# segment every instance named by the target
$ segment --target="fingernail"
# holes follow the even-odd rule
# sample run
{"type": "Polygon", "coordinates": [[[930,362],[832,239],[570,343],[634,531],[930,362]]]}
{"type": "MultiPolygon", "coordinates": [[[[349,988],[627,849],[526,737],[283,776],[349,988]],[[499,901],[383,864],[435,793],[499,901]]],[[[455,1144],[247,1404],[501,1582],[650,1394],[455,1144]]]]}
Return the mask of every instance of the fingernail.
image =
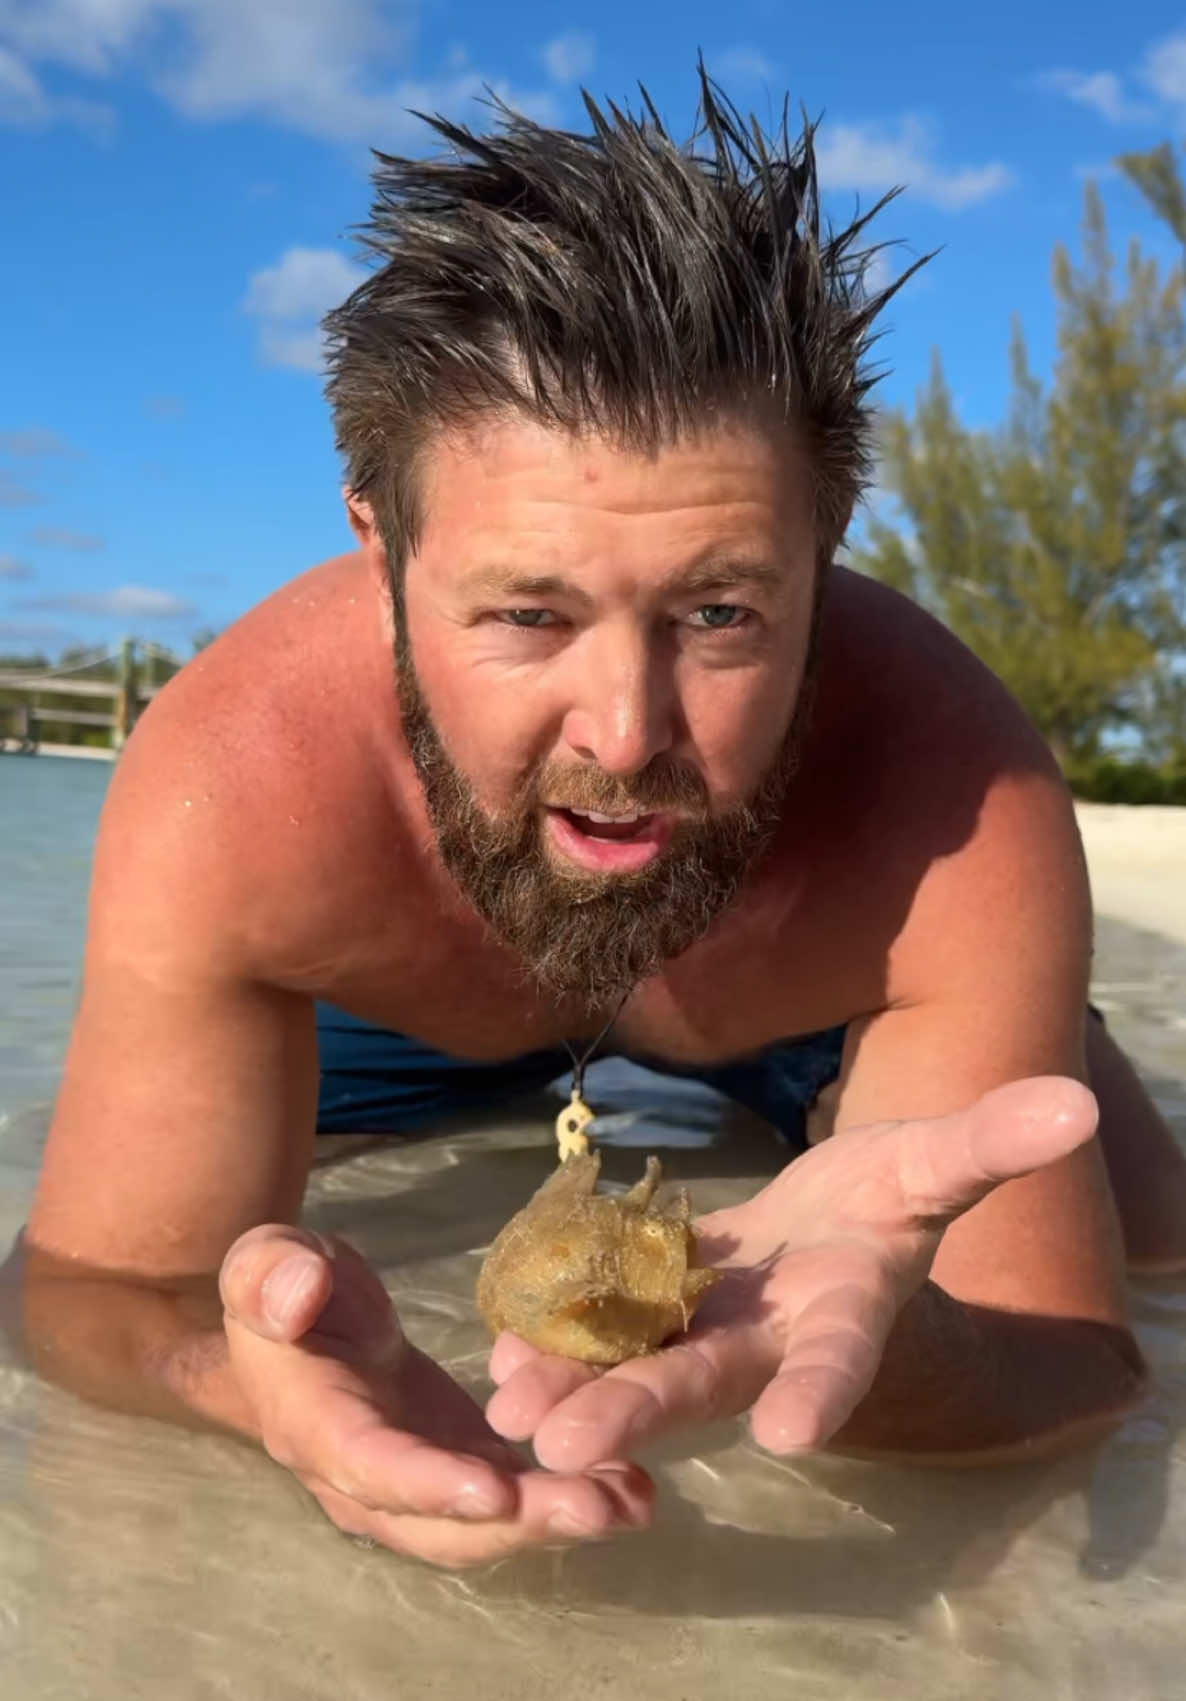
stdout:
{"type": "Polygon", "coordinates": [[[276,1327],[285,1328],[304,1303],[320,1277],[320,1260],[310,1253],[302,1252],[286,1258],[265,1280],[261,1294],[262,1309],[266,1319],[276,1327]]]}
{"type": "Polygon", "coordinates": [[[451,1505],[450,1515],[464,1519],[473,1520],[489,1519],[499,1514],[502,1509],[502,1502],[486,1490],[466,1487],[451,1505]]]}

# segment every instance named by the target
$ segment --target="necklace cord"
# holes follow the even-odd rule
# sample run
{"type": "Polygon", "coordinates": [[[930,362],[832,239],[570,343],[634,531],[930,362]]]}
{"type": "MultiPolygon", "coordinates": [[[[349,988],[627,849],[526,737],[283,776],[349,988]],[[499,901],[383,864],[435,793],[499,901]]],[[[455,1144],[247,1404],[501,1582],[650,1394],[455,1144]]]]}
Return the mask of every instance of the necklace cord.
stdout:
{"type": "Polygon", "coordinates": [[[614,1009],[603,1027],[579,1059],[576,1052],[567,1038],[563,1042],[572,1062],[573,1068],[572,1093],[573,1098],[582,1098],[585,1071],[594,1054],[619,1016],[633,989],[629,987],[614,1009]]]}

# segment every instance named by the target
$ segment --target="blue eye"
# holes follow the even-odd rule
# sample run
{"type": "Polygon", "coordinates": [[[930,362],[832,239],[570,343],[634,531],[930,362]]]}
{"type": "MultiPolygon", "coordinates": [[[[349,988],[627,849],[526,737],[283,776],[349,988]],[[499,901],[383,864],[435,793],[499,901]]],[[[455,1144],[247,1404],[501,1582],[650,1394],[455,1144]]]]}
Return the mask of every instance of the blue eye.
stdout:
{"type": "Polygon", "coordinates": [[[502,617],[506,623],[523,630],[541,629],[552,617],[552,611],[540,608],[521,608],[502,611],[502,617]]]}
{"type": "Polygon", "coordinates": [[[702,630],[722,631],[736,629],[747,623],[751,611],[736,605],[726,604],[703,605],[695,611],[695,615],[703,618],[702,630]]]}

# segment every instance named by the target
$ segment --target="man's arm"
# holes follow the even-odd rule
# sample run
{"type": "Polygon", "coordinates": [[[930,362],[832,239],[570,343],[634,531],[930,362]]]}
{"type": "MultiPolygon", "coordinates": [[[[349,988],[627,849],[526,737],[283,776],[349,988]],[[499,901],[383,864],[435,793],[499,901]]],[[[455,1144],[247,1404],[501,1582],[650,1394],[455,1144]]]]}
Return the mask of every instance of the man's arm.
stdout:
{"type": "MultiPolygon", "coordinates": [[[[896,1320],[873,1388],[834,1443],[841,1448],[966,1460],[1023,1455],[1074,1441],[1113,1424],[1140,1401],[1144,1383],[1141,1356],[1125,1320],[1122,1240],[1097,1140],[1055,1164],[1006,1183],[946,1228],[927,1283],[896,1320]]],[[[1090,950],[1090,901],[1073,814],[1061,783],[1053,774],[1032,771],[1001,780],[986,799],[974,839],[927,874],[895,954],[893,1003],[883,1012],[852,1025],[846,1045],[834,1137],[870,1122],[946,1114],[1009,1080],[1056,1074],[1086,1082],[1083,1035],[1090,950]]]]}
{"type": "MultiPolygon", "coordinates": [[[[491,1359],[498,1390],[487,1409],[493,1426],[507,1436],[532,1439],[541,1462],[572,1467],[655,1439],[675,1427],[747,1410],[758,1443],[779,1453],[835,1444],[847,1451],[953,1463],[1032,1457],[1097,1435],[1134,1407],[1143,1389],[1140,1356],[1124,1321],[1119,1235],[1093,1132],[1095,1104],[1083,1090],[1082,1032],[1089,943],[1087,891],[1073,817],[1060,782],[1032,758],[983,797],[972,838],[927,867],[905,926],[891,947],[885,1006],[849,1028],[835,1134],[793,1162],[751,1200],[699,1220],[703,1257],[724,1271],[682,1341],[598,1375],[503,1335],[491,1359]]],[[[927,800],[903,791],[899,830],[927,800]]],[[[894,855],[890,821],[880,843],[885,859],[894,855]]]]}
{"type": "Polygon", "coordinates": [[[1101,1437],[1142,1402],[1146,1386],[1144,1366],[1130,1332],[1124,1327],[973,1305],[953,1298],[935,1282],[929,1280],[903,1308],[888,1338],[873,1387],[845,1425],[827,1442],[827,1450],[865,1458],[897,1458],[914,1463],[977,1466],[1054,1455],[1101,1437]]]}
{"type": "Polygon", "coordinates": [[[299,758],[284,774],[285,728],[252,727],[262,757],[244,761],[242,727],[212,728],[208,703],[187,701],[183,674],[139,728],[113,779],[96,858],[83,995],[26,1243],[26,1331],[34,1360],[46,1374],[97,1401],[157,1417],[224,1426],[257,1438],[276,1462],[292,1471],[339,1528],[439,1564],[483,1563],[528,1545],[597,1536],[648,1522],[653,1491],[643,1471],[621,1462],[574,1475],[531,1470],[491,1429],[471,1396],[407,1339],[379,1276],[351,1246],[296,1227],[314,1138],[318,1064],[312,1000],[268,981],[268,954],[281,937],[299,961],[319,942],[297,932],[304,911],[314,909],[332,847],[314,840],[315,872],[301,865],[303,836],[285,830],[295,789],[310,782],[299,758]]]}
{"type": "Polygon", "coordinates": [[[249,960],[251,858],[221,800],[226,794],[186,767],[163,703],[164,729],[146,724],[119,764],[103,815],[94,865],[83,989],[24,1248],[27,1333],[31,1350],[44,1372],[103,1402],[166,1417],[199,1418],[254,1433],[256,1426],[230,1371],[218,1291],[218,1267],[235,1237],[261,1221],[296,1222],[311,1156],[318,1082],[312,1000],[262,983],[249,960]]]}

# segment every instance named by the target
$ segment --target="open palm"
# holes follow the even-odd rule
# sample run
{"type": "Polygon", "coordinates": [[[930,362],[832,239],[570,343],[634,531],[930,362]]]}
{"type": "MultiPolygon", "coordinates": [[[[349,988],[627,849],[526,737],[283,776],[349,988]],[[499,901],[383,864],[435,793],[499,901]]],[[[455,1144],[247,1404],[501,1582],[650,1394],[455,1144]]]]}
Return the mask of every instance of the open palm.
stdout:
{"type": "Polygon", "coordinates": [[[1086,1088],[1065,1077],[1040,1077],[995,1089],[966,1110],[943,1117],[877,1124],[845,1131],[795,1160],[751,1200],[697,1220],[702,1261],[724,1270],[687,1333],[655,1355],[633,1359],[606,1371],[538,1352],[513,1334],[498,1338],[490,1367],[498,1387],[486,1410],[492,1428],[509,1439],[532,1440],[540,1464],[567,1472],[625,1454],[674,1429],[751,1410],[754,1439],[775,1453],[821,1445],[841,1427],[872,1384],[894,1318],[926,1280],[944,1228],[1000,1184],[1063,1157],[1090,1138],[1096,1126],[1096,1102],[1086,1088]]]}

